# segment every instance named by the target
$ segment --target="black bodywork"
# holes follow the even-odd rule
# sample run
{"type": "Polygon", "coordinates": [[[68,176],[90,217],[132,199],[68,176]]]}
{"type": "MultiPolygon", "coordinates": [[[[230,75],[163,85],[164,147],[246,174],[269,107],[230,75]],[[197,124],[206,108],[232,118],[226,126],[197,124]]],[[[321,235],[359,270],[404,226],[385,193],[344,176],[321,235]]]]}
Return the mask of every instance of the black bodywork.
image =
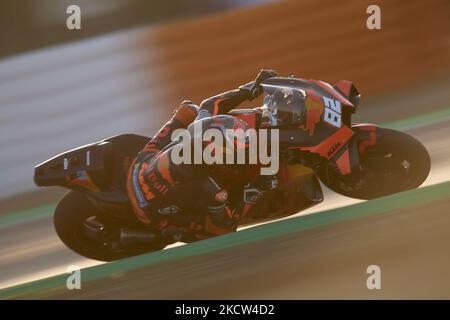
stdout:
{"type": "MultiPolygon", "coordinates": [[[[141,150],[151,138],[134,134],[125,134],[115,136],[62,153],[40,164],[35,168],[34,181],[37,186],[59,186],[83,193],[102,212],[113,217],[130,222],[136,221],[126,189],[126,178],[128,169],[137,153],[141,150]]],[[[275,214],[278,217],[288,215],[320,202],[323,200],[320,184],[315,174],[311,172],[293,178],[297,187],[296,194],[291,196],[299,199],[298,205],[288,210],[269,212],[260,207],[258,212],[254,217],[242,222],[244,224],[273,219],[275,214]]],[[[264,202],[266,203],[278,195],[268,193],[264,202]]]]}
{"type": "Polygon", "coordinates": [[[131,205],[126,190],[126,177],[128,169],[135,156],[151,138],[134,134],[125,134],[115,136],[62,153],[36,166],[34,177],[35,184],[39,186],[59,186],[84,193],[96,206],[109,214],[128,219],[133,217],[131,205]]]}

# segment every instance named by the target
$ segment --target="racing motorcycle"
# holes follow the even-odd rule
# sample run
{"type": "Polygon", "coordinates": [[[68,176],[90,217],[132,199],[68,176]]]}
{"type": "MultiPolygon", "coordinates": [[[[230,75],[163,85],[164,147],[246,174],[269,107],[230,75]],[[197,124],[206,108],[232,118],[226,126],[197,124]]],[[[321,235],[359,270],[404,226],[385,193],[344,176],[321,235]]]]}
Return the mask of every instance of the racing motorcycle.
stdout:
{"type": "MultiPolygon", "coordinates": [[[[279,182],[275,189],[267,192],[258,201],[251,212],[241,219],[240,225],[253,224],[277,219],[297,213],[323,201],[321,182],[336,193],[359,199],[371,199],[419,187],[428,176],[430,168],[430,157],[424,146],[414,138],[404,133],[370,124],[352,123],[351,118],[359,106],[360,94],[352,82],[340,80],[333,86],[322,81],[301,79],[291,76],[269,78],[256,88],[251,82],[247,87],[256,97],[262,93],[264,103],[262,107],[249,109],[233,109],[229,114],[244,121],[252,128],[279,129],[280,167],[277,175],[279,182]]],[[[54,226],[59,237],[70,249],[88,258],[109,261],[162,249],[167,245],[157,231],[136,221],[126,190],[126,177],[131,161],[151,138],[133,134],[122,134],[62,153],[36,166],[33,180],[39,186],[61,186],[71,190],[59,201],[54,214],[54,226]]]]}

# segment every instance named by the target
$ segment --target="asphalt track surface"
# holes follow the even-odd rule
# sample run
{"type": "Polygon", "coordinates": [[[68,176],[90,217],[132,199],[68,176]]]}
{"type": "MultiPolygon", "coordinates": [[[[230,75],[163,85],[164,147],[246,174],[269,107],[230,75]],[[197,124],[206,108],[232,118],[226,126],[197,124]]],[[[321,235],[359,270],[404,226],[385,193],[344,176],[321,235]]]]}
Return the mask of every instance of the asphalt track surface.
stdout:
{"type": "Polygon", "coordinates": [[[299,217],[197,243],[184,247],[136,257],[82,271],[82,290],[66,290],[66,275],[43,280],[33,284],[0,292],[0,298],[113,299],[356,299],[449,299],[449,284],[447,271],[450,266],[448,250],[450,235],[448,231],[450,220],[447,210],[450,199],[450,182],[445,183],[321,213],[299,217]],[[367,285],[367,267],[377,265],[381,271],[381,290],[368,290],[367,285]]]}
{"type": "MultiPolygon", "coordinates": [[[[193,288],[202,284],[197,282],[177,294],[158,290],[149,295],[148,290],[130,297],[180,298],[185,297],[247,298],[356,297],[381,297],[375,293],[368,293],[361,287],[345,290],[344,282],[353,277],[358,277],[365,281],[366,274],[352,273],[357,266],[368,265],[374,249],[384,253],[373,264],[389,263],[395,260],[398,273],[404,266],[406,274],[414,275],[412,268],[408,268],[407,263],[418,266],[425,263],[424,272],[429,271],[437,277],[440,273],[431,272],[434,265],[449,263],[445,256],[435,264],[431,256],[424,260],[419,255],[405,259],[399,254],[403,249],[395,246],[385,250],[375,246],[373,242],[359,245],[358,250],[368,250],[363,260],[352,260],[349,256],[345,265],[336,264],[342,275],[339,279],[334,276],[331,266],[324,257],[326,250],[338,250],[326,254],[332,259],[339,250],[346,250],[351,235],[364,237],[364,230],[381,234],[379,241],[406,243],[409,237],[414,237],[412,232],[440,235],[443,228],[450,226],[445,216],[447,199],[441,199],[426,206],[419,204],[412,210],[396,209],[394,218],[392,212],[382,218],[370,217],[360,226],[355,222],[345,222],[350,225],[329,226],[290,236],[284,240],[270,241],[241,247],[232,257],[218,253],[211,259],[196,261],[203,266],[193,271],[199,279],[206,271],[214,274],[229,263],[237,263],[238,258],[246,257],[246,263],[256,262],[251,266],[247,265],[238,275],[234,275],[233,280],[242,281],[238,290],[232,290],[231,283],[221,297],[206,283],[208,296],[196,295],[193,288]],[[274,274],[273,281],[268,280],[266,290],[258,286],[258,277],[263,276],[263,271],[274,274]],[[330,247],[325,246],[330,239],[342,241],[342,247],[336,242],[330,247]],[[256,254],[262,250],[265,262],[256,260],[256,254]],[[393,222],[405,224],[396,225],[406,233],[396,233],[393,222]],[[426,225],[418,213],[427,210],[426,225]],[[307,259],[322,262],[322,267],[309,263],[307,259]],[[303,289],[298,291],[296,279],[301,279],[303,289]],[[309,249],[308,243],[318,246],[315,250],[309,249]],[[328,287],[322,292],[318,283],[328,287]],[[430,229],[417,230],[419,225],[430,229]],[[411,212],[416,212],[418,216],[410,216],[411,212]],[[303,254],[295,254],[301,248],[303,254]],[[247,283],[250,289],[244,290],[247,283]],[[427,264],[423,261],[433,261],[427,264]]],[[[86,259],[71,252],[57,238],[52,225],[52,204],[25,212],[0,216],[0,289],[64,273],[69,265],[77,265],[84,268],[101,263],[86,259]]],[[[383,103],[375,108],[361,109],[358,120],[370,121],[407,132],[423,142],[432,156],[432,171],[424,186],[450,181],[450,143],[447,137],[450,136],[450,98],[447,90],[437,90],[427,95],[425,87],[399,96],[379,97],[370,101],[368,105],[383,103]]],[[[334,194],[325,190],[325,203],[297,215],[304,215],[329,209],[347,206],[359,201],[334,194]]],[[[443,297],[450,292],[450,285],[444,286],[441,280],[441,290],[432,290],[431,286],[422,295],[416,290],[403,297],[443,297]]],[[[179,265],[167,266],[165,270],[174,280],[192,275],[189,271],[182,272],[183,262],[179,265]]],[[[100,293],[91,290],[82,298],[120,297],[120,290],[100,293]]],[[[395,297],[408,291],[389,291],[388,297],[395,297]]],[[[429,248],[422,251],[431,255],[438,248],[429,248]]],[[[426,288],[438,280],[432,279],[422,285],[426,288]]],[[[426,238],[421,245],[439,238],[426,238]]],[[[448,238],[443,237],[441,243],[448,244],[448,238]]],[[[399,273],[387,275],[394,279],[399,273]]],[[[448,81],[444,81],[443,87],[448,86],[448,81]]],[[[162,275],[151,281],[161,279],[162,275]]],[[[222,285],[227,288],[226,280],[222,285]]],[[[404,288],[397,282],[398,288],[404,288]]],[[[161,271],[156,267],[155,272],[161,271]]]]}

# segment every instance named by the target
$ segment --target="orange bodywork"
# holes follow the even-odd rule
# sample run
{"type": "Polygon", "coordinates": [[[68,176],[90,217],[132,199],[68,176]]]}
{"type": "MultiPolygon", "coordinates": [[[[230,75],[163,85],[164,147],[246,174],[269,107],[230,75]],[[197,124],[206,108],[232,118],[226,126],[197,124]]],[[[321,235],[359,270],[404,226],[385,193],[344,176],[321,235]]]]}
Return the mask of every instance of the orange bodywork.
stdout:
{"type": "Polygon", "coordinates": [[[316,146],[308,147],[293,147],[290,149],[301,149],[301,150],[319,154],[324,158],[329,159],[335,155],[350,139],[354,135],[353,130],[345,126],[342,127],[333,134],[323,141],[316,146]]]}

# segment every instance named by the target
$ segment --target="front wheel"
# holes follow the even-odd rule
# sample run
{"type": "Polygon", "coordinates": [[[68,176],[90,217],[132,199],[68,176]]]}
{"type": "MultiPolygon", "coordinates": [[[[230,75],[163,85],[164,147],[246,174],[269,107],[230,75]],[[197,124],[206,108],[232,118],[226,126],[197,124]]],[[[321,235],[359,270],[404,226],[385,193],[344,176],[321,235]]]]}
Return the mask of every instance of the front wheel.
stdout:
{"type": "Polygon", "coordinates": [[[411,189],[418,188],[425,180],[429,174],[431,163],[430,157],[424,146],[414,138],[405,133],[389,129],[380,128],[380,135],[376,145],[367,148],[365,152],[360,156],[361,172],[354,173],[344,176],[340,175],[331,165],[325,166],[320,169],[318,173],[321,180],[327,187],[336,192],[343,195],[355,198],[368,200],[411,189]]]}
{"type": "Polygon", "coordinates": [[[82,192],[70,191],[59,201],[54,214],[54,223],[55,229],[59,237],[66,246],[75,252],[85,257],[97,260],[106,261],[116,260],[146,252],[161,250],[166,246],[162,243],[156,243],[149,245],[139,247],[125,248],[119,246],[115,247],[111,245],[118,241],[119,235],[119,226],[110,225],[105,227],[107,234],[104,235],[105,241],[103,242],[88,236],[86,225],[90,218],[97,217],[102,214],[89,200],[82,192]]]}

